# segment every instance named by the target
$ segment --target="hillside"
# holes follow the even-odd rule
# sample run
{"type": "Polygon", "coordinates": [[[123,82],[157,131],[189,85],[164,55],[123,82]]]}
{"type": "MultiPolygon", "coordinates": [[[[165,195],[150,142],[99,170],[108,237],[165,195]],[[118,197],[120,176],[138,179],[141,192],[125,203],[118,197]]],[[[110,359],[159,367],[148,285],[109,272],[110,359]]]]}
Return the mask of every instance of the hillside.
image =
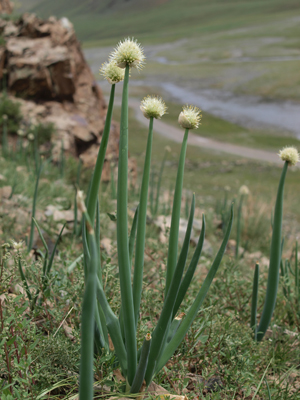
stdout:
{"type": "Polygon", "coordinates": [[[233,0],[229,1],[219,0],[188,0],[184,2],[180,0],[105,0],[101,1],[91,0],[54,0],[50,2],[46,0],[22,0],[22,10],[32,11],[43,17],[47,17],[51,15],[66,16],[74,23],[77,34],[82,41],[97,41],[113,43],[121,37],[128,35],[138,36],[140,40],[153,42],[163,37],[165,41],[173,40],[184,37],[196,36],[206,33],[210,33],[281,20],[295,15],[300,12],[300,2],[296,0],[233,0]]]}

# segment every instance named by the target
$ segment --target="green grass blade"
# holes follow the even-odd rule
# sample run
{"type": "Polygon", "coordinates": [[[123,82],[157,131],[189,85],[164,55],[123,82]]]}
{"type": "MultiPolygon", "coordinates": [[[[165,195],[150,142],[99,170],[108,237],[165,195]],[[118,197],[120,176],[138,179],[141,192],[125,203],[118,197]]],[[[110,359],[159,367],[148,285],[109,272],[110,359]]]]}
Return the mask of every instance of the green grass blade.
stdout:
{"type": "Polygon", "coordinates": [[[164,302],[163,308],[157,325],[153,333],[149,358],[146,376],[146,382],[148,383],[153,374],[154,369],[159,355],[161,352],[168,335],[168,327],[171,321],[173,308],[180,284],[187,257],[189,247],[194,215],[195,205],[195,196],[193,195],[189,219],[185,237],[181,252],[178,261],[167,296],[164,302]]]}
{"type": "Polygon", "coordinates": [[[241,232],[241,225],[242,211],[242,207],[244,196],[245,195],[241,195],[241,196],[238,209],[237,220],[237,225],[236,242],[235,257],[238,258],[239,254],[239,248],[241,232]]]}
{"type": "Polygon", "coordinates": [[[117,204],[117,243],[120,285],[121,292],[122,310],[124,314],[124,325],[128,365],[128,383],[131,385],[135,375],[137,364],[136,332],[131,279],[131,272],[129,256],[128,235],[128,212],[127,208],[128,202],[128,189],[127,185],[128,177],[128,94],[129,72],[129,66],[127,65],[125,70],[125,74],[123,86],[121,114],[120,129],[119,152],[118,177],[117,204]]]}
{"type": "Polygon", "coordinates": [[[33,199],[32,212],[32,217],[30,233],[28,245],[28,251],[29,253],[32,248],[34,235],[34,222],[36,207],[38,190],[38,186],[41,173],[43,167],[43,163],[41,163],[37,172],[35,188],[33,199]]]}
{"type": "Polygon", "coordinates": [[[43,277],[47,276],[46,275],[47,269],[48,256],[49,252],[48,245],[47,245],[40,228],[35,218],[32,218],[35,225],[37,229],[42,242],[45,249],[45,253],[43,267],[43,277]]]}
{"type": "Polygon", "coordinates": [[[259,274],[259,265],[260,264],[256,263],[254,277],[253,284],[252,297],[251,312],[250,327],[253,329],[254,333],[254,338],[256,341],[257,337],[257,310],[258,294],[259,274]]]}
{"type": "Polygon", "coordinates": [[[56,250],[58,244],[62,235],[64,229],[66,225],[66,222],[61,229],[61,230],[58,236],[56,241],[50,258],[49,261],[46,273],[47,277],[48,276],[51,270],[53,263],[56,250]]]}
{"type": "Polygon", "coordinates": [[[110,129],[111,124],[113,107],[114,101],[115,87],[114,83],[111,88],[110,96],[104,128],[99,151],[96,163],[91,182],[90,189],[87,202],[87,207],[88,213],[93,224],[94,223],[96,210],[96,206],[97,202],[101,176],[107,147],[110,129]]]}
{"type": "Polygon", "coordinates": [[[187,291],[193,277],[200,258],[204,242],[205,236],[205,230],[206,228],[205,217],[203,213],[202,220],[202,227],[200,236],[194,253],[191,261],[183,279],[181,283],[175,303],[173,311],[173,315],[172,317],[173,319],[178,311],[178,310],[187,291]]]}
{"type": "Polygon", "coordinates": [[[141,353],[140,358],[135,377],[134,378],[132,385],[130,389],[130,393],[139,393],[143,383],[147,366],[150,348],[151,339],[151,335],[148,333],[145,338],[141,349],[141,353]]]}
{"type": "Polygon", "coordinates": [[[283,203],[283,196],[285,179],[288,166],[288,162],[285,162],[280,179],[274,213],[273,224],[273,229],[271,245],[269,270],[266,297],[258,329],[257,340],[261,341],[265,334],[265,333],[269,326],[275,306],[277,294],[279,278],[279,272],[281,257],[281,237],[282,225],[283,203]]]}
{"type": "MultiPolygon", "coordinates": [[[[233,207],[232,205],[230,219],[224,237],[223,241],[210,269],[203,283],[201,288],[198,293],[196,298],[192,305],[189,309],[179,328],[170,342],[166,347],[161,357],[158,361],[155,370],[155,375],[166,364],[173,354],[185,336],[192,323],[196,316],[205,298],[211,284],[215,276],[223,257],[226,247],[231,231],[233,219],[233,207]]],[[[152,376],[146,380],[148,386],[151,381],[152,376]]]]}
{"type": "Polygon", "coordinates": [[[135,261],[133,283],[133,298],[135,318],[135,324],[137,325],[139,314],[140,303],[141,299],[143,275],[144,261],[145,238],[147,211],[148,190],[149,186],[150,170],[153,135],[153,117],[151,117],[149,123],[149,130],[146,151],[143,175],[140,192],[139,209],[137,220],[137,235],[136,240],[135,261]]]}
{"type": "Polygon", "coordinates": [[[134,216],[130,233],[129,240],[129,253],[130,265],[132,264],[132,260],[134,247],[135,239],[136,238],[137,224],[138,214],[139,206],[137,206],[134,216]]]}
{"type": "Polygon", "coordinates": [[[32,301],[32,297],[28,284],[27,280],[23,271],[20,258],[18,260],[18,266],[21,278],[21,279],[23,282],[27,296],[29,301],[32,301]]]}
{"type": "Polygon", "coordinates": [[[181,206],[181,202],[183,182],[184,168],[186,152],[187,145],[188,135],[189,130],[186,128],[180,154],[178,169],[175,188],[172,214],[170,232],[168,254],[167,265],[166,278],[165,297],[166,297],[172,280],[177,261],[179,227],[181,206]]]}

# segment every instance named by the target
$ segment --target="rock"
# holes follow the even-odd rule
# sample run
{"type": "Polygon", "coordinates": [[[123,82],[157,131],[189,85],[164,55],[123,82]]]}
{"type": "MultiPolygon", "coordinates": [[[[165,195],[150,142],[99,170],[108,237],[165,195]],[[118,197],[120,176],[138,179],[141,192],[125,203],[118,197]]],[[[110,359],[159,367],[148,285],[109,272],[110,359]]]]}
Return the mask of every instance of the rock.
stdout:
{"type": "MultiPolygon", "coordinates": [[[[52,123],[56,129],[56,133],[52,137],[53,158],[55,162],[60,160],[62,142],[64,151],[81,158],[85,166],[92,167],[95,163],[102,137],[107,108],[104,98],[85,59],[71,23],[67,18],[58,19],[51,17],[47,20],[43,20],[32,14],[25,13],[17,22],[3,20],[0,16],[0,32],[4,35],[5,45],[0,47],[0,80],[6,72],[7,89],[12,99],[17,96],[24,118],[23,125],[29,127],[33,122],[52,123]]],[[[110,166],[108,160],[113,159],[116,165],[118,158],[119,125],[112,121],[110,136],[107,149],[107,160],[104,165],[103,177],[105,181],[110,181],[110,166]]],[[[129,168],[134,182],[136,171],[136,165],[135,161],[130,161],[129,168]]],[[[0,0],[0,13],[2,4],[4,0],[0,0]]]]}
{"type": "Polygon", "coordinates": [[[8,0],[0,0],[0,14],[11,14],[13,10],[13,3],[8,0]]]}

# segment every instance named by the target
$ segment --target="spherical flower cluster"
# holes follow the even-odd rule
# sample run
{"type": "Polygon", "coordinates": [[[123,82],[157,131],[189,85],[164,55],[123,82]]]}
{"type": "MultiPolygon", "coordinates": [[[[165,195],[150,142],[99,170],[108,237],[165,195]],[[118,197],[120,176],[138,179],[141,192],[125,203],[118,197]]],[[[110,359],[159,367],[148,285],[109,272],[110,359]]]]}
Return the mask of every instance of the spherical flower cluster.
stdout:
{"type": "Polygon", "coordinates": [[[286,161],[289,164],[293,166],[297,164],[300,160],[300,156],[296,148],[294,147],[286,147],[279,151],[279,154],[278,154],[282,161],[286,161]]]}
{"type": "Polygon", "coordinates": [[[149,119],[152,117],[153,118],[160,119],[166,112],[167,108],[164,102],[161,97],[153,96],[148,95],[148,96],[144,98],[141,102],[140,108],[143,113],[144,116],[149,119]]]}
{"type": "Polygon", "coordinates": [[[99,71],[101,75],[102,75],[107,79],[110,84],[115,84],[123,80],[125,72],[124,69],[119,68],[114,61],[109,61],[111,62],[106,62],[102,64],[102,66],[99,71]]]}
{"type": "Polygon", "coordinates": [[[198,108],[194,106],[189,106],[187,105],[183,107],[183,111],[180,114],[178,120],[179,124],[185,129],[196,129],[199,127],[202,115],[201,114],[201,110],[198,108]]]}
{"type": "Polygon", "coordinates": [[[8,119],[8,116],[5,114],[2,115],[2,120],[5,121],[8,119]]]}
{"type": "Polygon", "coordinates": [[[115,62],[118,67],[124,68],[128,65],[133,68],[134,67],[138,69],[143,69],[145,57],[142,46],[133,39],[128,38],[123,41],[124,42],[120,41],[116,48],[110,56],[110,60],[115,62]]]}
{"type": "Polygon", "coordinates": [[[242,195],[249,195],[250,191],[248,187],[246,185],[242,185],[239,190],[239,194],[242,195]]]}

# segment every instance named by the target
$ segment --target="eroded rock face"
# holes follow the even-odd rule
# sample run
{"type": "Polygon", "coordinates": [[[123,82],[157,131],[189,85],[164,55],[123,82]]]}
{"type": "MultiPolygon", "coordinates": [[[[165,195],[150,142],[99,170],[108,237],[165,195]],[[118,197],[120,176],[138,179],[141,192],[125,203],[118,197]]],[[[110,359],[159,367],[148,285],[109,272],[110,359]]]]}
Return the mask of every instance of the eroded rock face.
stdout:
{"type": "MultiPolygon", "coordinates": [[[[0,79],[5,79],[9,94],[20,98],[22,113],[28,121],[53,122],[57,129],[57,134],[53,137],[54,151],[54,158],[59,156],[62,142],[65,150],[77,156],[81,156],[85,165],[94,165],[103,131],[107,107],[101,91],[97,84],[89,67],[85,60],[79,43],[76,37],[72,24],[65,17],[58,21],[54,16],[45,21],[38,18],[32,14],[25,14],[16,22],[6,21],[0,18],[0,34],[4,35],[5,45],[0,46],[0,79]]],[[[112,124],[107,154],[109,159],[117,160],[118,156],[119,127],[114,121],[112,124]]],[[[110,177],[108,161],[104,167],[104,176],[110,177]]]]}

